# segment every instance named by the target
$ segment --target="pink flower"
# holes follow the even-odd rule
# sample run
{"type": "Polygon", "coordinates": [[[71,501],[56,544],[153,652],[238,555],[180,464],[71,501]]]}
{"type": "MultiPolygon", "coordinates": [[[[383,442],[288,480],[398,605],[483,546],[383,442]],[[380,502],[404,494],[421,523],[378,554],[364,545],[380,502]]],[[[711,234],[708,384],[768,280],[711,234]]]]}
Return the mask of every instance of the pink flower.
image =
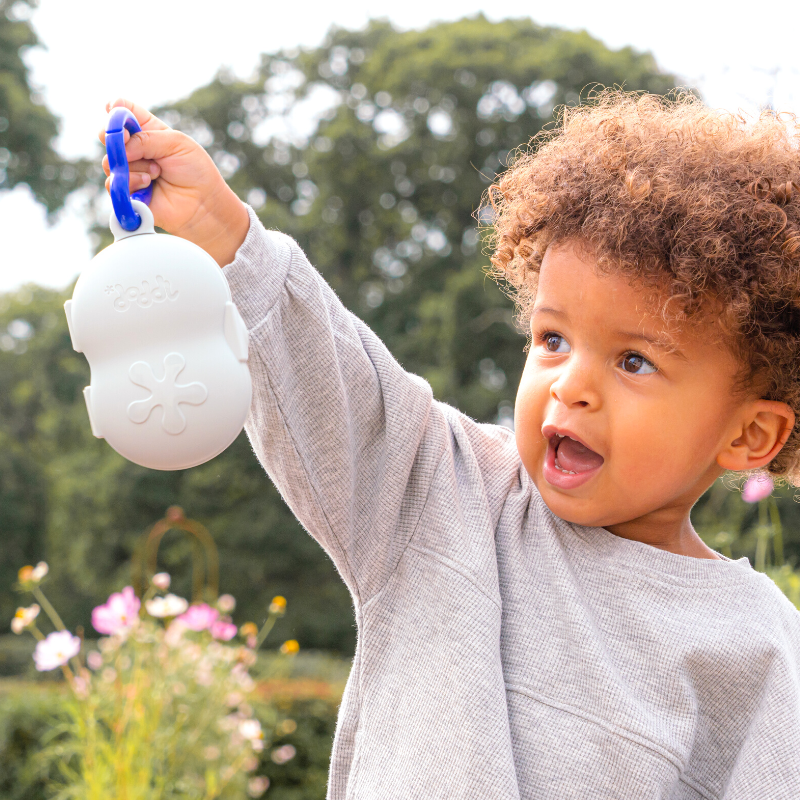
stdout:
{"type": "Polygon", "coordinates": [[[92,625],[99,633],[111,635],[126,632],[137,622],[140,605],[140,601],[135,595],[132,587],[128,586],[120,593],[113,593],[105,604],[94,608],[92,614],[92,625]]]}
{"type": "Polygon", "coordinates": [[[164,638],[164,640],[168,647],[175,648],[180,645],[184,634],[187,629],[183,622],[176,618],[168,625],[164,638]]]}
{"type": "Polygon", "coordinates": [[[85,678],[80,675],[78,675],[73,678],[73,689],[77,697],[81,699],[85,699],[88,697],[90,689],[90,683],[85,678]]]}
{"type": "Polygon", "coordinates": [[[754,503],[766,498],[772,493],[774,486],[773,480],[769,476],[761,474],[758,474],[749,476],[744,485],[742,492],[742,498],[745,502],[754,503]]]}
{"type": "Polygon", "coordinates": [[[86,658],[89,668],[96,671],[102,668],[103,664],[103,658],[101,653],[97,651],[92,651],[88,653],[86,658]]]}
{"type": "Polygon", "coordinates": [[[154,575],[151,580],[152,585],[161,591],[166,591],[170,586],[171,579],[169,574],[165,572],[161,572],[154,575]]]}
{"type": "Polygon", "coordinates": [[[55,669],[65,664],[80,651],[81,643],[79,638],[65,630],[51,633],[44,639],[37,643],[33,657],[38,671],[47,671],[55,669]]]}
{"type": "Polygon", "coordinates": [[[222,594],[217,601],[217,606],[221,612],[227,614],[233,611],[236,605],[236,600],[231,594],[222,594]]]}
{"type": "Polygon", "coordinates": [[[195,631],[200,631],[208,629],[218,618],[219,612],[204,603],[191,605],[186,612],[177,618],[188,628],[195,631]]]}
{"type": "Polygon", "coordinates": [[[290,744],[286,744],[273,750],[270,756],[273,762],[280,765],[289,762],[296,754],[296,748],[290,744]]]}
{"type": "Polygon", "coordinates": [[[265,776],[256,776],[249,780],[247,789],[248,795],[252,798],[260,798],[266,791],[270,784],[269,778],[265,776]]]}
{"type": "Polygon", "coordinates": [[[214,621],[210,628],[211,635],[216,639],[223,641],[228,641],[237,635],[238,630],[236,625],[223,619],[214,621]]]}

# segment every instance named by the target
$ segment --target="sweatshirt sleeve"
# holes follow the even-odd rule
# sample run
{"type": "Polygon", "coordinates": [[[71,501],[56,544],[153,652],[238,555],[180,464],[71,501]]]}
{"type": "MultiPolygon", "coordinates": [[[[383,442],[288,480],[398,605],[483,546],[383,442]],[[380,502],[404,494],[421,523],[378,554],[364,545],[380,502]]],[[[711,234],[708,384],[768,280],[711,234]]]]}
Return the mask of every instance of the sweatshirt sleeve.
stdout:
{"type": "Polygon", "coordinates": [[[413,534],[447,438],[443,416],[435,412],[431,389],[423,379],[405,372],[374,333],[346,309],[291,238],[265,229],[249,207],[251,222],[248,235],[225,272],[234,300],[249,330],[249,366],[253,381],[253,402],[245,428],[256,454],[296,517],[332,558],[358,605],[364,603],[385,585],[413,534]]]}

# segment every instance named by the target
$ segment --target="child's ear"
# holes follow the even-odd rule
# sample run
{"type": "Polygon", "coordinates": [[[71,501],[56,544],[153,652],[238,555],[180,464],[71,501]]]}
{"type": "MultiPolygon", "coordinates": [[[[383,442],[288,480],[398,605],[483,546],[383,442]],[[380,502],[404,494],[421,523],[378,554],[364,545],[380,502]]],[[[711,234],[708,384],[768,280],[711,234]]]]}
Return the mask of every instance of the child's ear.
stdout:
{"type": "Polygon", "coordinates": [[[786,442],[795,424],[795,415],[791,408],[785,403],[760,399],[755,401],[747,406],[746,413],[736,438],[717,455],[717,464],[724,469],[732,471],[742,471],[756,469],[767,465],[778,453],[786,442]]]}

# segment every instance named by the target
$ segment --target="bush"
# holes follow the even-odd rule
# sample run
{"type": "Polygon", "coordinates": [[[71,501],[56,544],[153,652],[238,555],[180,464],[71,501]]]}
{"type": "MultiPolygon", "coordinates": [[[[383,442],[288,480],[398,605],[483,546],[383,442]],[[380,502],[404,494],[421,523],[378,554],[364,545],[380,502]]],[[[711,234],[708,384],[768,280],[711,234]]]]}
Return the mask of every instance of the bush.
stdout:
{"type": "MultiPolygon", "coordinates": [[[[255,775],[268,777],[271,785],[264,796],[266,800],[324,800],[338,706],[349,661],[308,652],[295,658],[295,678],[259,681],[257,695],[262,702],[253,703],[255,714],[265,728],[274,723],[274,708],[278,710],[280,718],[271,746],[262,753],[255,775]],[[273,754],[281,761],[287,751],[277,752],[289,744],[296,751],[294,757],[283,763],[276,763],[273,754]]],[[[58,764],[54,753],[46,754],[43,746],[52,732],[68,719],[67,703],[72,702],[63,684],[50,681],[35,682],[15,680],[0,680],[0,800],[49,800],[53,793],[47,789],[58,779],[58,764]]]]}
{"type": "Polygon", "coordinates": [[[41,752],[43,739],[65,716],[64,704],[67,700],[63,686],[50,682],[37,684],[13,680],[1,680],[0,685],[0,800],[45,800],[47,786],[55,776],[55,768],[50,768],[37,757],[41,752]]]}

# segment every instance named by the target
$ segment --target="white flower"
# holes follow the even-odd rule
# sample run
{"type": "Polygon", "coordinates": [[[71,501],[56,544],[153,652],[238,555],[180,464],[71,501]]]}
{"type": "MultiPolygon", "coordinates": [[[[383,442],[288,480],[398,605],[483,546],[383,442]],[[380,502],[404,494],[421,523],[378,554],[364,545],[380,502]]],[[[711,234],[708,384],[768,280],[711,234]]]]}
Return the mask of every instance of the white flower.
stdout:
{"type": "Polygon", "coordinates": [[[186,611],[188,607],[188,601],[171,593],[163,597],[156,597],[149,600],[145,604],[147,612],[152,616],[159,618],[174,617],[178,616],[186,611]]]}
{"type": "Polygon", "coordinates": [[[152,585],[161,591],[165,591],[169,588],[171,581],[170,575],[165,572],[161,572],[154,575],[151,580],[152,585]]]}
{"type": "Polygon", "coordinates": [[[49,671],[62,666],[79,653],[81,645],[80,639],[67,631],[58,631],[49,634],[45,639],[38,642],[33,657],[38,671],[49,671]]]}
{"type": "Polygon", "coordinates": [[[40,611],[39,604],[34,604],[27,608],[22,607],[18,608],[11,623],[11,629],[15,634],[19,634],[33,623],[40,611]]]}
{"type": "Polygon", "coordinates": [[[39,582],[48,574],[49,570],[48,564],[42,561],[36,565],[31,574],[31,577],[34,581],[39,582]]]}
{"type": "Polygon", "coordinates": [[[261,740],[264,736],[260,722],[254,719],[245,719],[239,724],[238,729],[242,736],[249,741],[261,740]]]}
{"type": "Polygon", "coordinates": [[[217,601],[217,608],[224,614],[229,614],[236,608],[236,600],[231,594],[222,594],[217,601]]]}

